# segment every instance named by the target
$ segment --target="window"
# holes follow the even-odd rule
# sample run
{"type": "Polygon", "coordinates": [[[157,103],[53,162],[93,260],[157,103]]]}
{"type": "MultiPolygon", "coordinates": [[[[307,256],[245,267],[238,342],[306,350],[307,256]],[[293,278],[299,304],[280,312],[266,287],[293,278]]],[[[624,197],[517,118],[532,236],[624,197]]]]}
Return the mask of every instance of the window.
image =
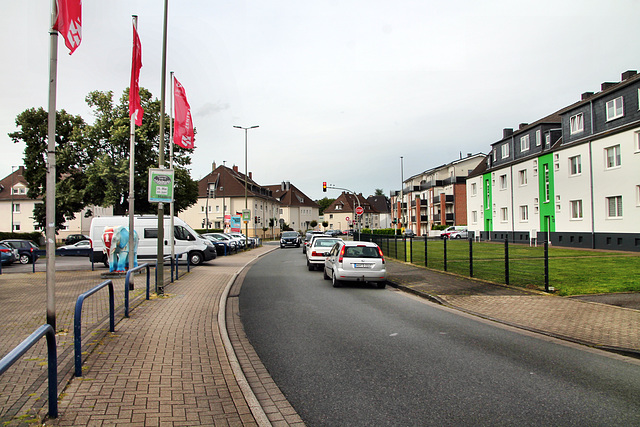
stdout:
{"type": "Polygon", "coordinates": [[[472,222],[473,224],[477,224],[478,214],[477,216],[477,211],[472,211],[472,222]]]}
{"type": "Polygon", "coordinates": [[[584,128],[583,115],[584,114],[580,113],[570,117],[570,134],[574,134],[578,133],[583,132],[584,128]]]}
{"type": "Polygon", "coordinates": [[[471,195],[474,196],[477,194],[477,185],[476,183],[472,183],[471,186],[471,195]]]}
{"type": "Polygon", "coordinates": [[[500,185],[500,189],[504,190],[507,189],[507,175],[505,174],[503,175],[501,175],[499,179],[500,185]]]}
{"type": "Polygon", "coordinates": [[[548,164],[544,164],[543,169],[544,167],[544,184],[545,198],[545,202],[549,202],[550,200],[550,179],[549,166],[548,164]]]}
{"type": "Polygon", "coordinates": [[[498,149],[494,148],[493,153],[493,160],[496,161],[497,159],[497,150],[498,149]]]}
{"type": "Polygon", "coordinates": [[[575,220],[584,218],[583,217],[582,202],[582,200],[574,200],[570,201],[570,211],[571,219],[575,220]]]}
{"type": "Polygon", "coordinates": [[[509,157],[509,145],[508,143],[501,145],[501,158],[504,159],[509,157]]]}
{"type": "Polygon", "coordinates": [[[520,206],[520,218],[521,222],[527,222],[529,218],[528,217],[528,205],[524,205],[520,206]]]}
{"type": "Polygon", "coordinates": [[[527,151],[530,149],[530,140],[529,135],[525,135],[520,138],[520,147],[522,152],[527,151]]]}
{"type": "Polygon", "coordinates": [[[608,210],[607,215],[610,218],[615,218],[622,217],[622,196],[614,196],[612,197],[607,197],[607,206],[608,210]]]}
{"type": "Polygon", "coordinates": [[[577,156],[571,157],[569,158],[570,166],[570,175],[577,175],[581,174],[581,156],[579,155],[577,156]]]}
{"type": "Polygon", "coordinates": [[[640,185],[636,185],[636,203],[639,207],[640,205],[640,185]]]}
{"type": "Polygon", "coordinates": [[[607,121],[613,120],[623,116],[624,115],[623,108],[623,97],[621,96],[606,103],[606,109],[607,121]]]}
{"type": "Polygon", "coordinates": [[[535,136],[535,144],[536,146],[540,146],[541,144],[541,130],[537,130],[535,136]]]}
{"type": "Polygon", "coordinates": [[[620,144],[615,146],[609,147],[605,149],[606,159],[606,168],[612,168],[621,166],[620,144]]]}
{"type": "Polygon", "coordinates": [[[636,154],[638,152],[640,152],[640,131],[638,131],[634,133],[635,142],[634,146],[636,154]]]}
{"type": "Polygon", "coordinates": [[[13,231],[17,232],[21,230],[21,226],[19,222],[14,222],[13,227],[13,231]]]}
{"type": "Polygon", "coordinates": [[[20,213],[20,204],[18,203],[14,203],[13,206],[13,212],[16,213],[20,213]]]}
{"type": "Polygon", "coordinates": [[[527,174],[527,170],[525,169],[519,171],[519,184],[520,186],[524,186],[527,185],[528,181],[527,174]]]}
{"type": "Polygon", "coordinates": [[[342,210],[342,207],[344,206],[340,205],[336,205],[335,208],[337,210],[342,210]]]}
{"type": "Polygon", "coordinates": [[[502,207],[500,211],[501,213],[501,221],[503,222],[507,222],[508,220],[508,208],[506,207],[502,207]]]}
{"type": "Polygon", "coordinates": [[[489,206],[490,204],[491,195],[490,190],[490,184],[489,179],[486,179],[485,183],[486,185],[486,195],[485,206],[489,206]]]}
{"type": "Polygon", "coordinates": [[[550,145],[550,135],[548,132],[545,136],[545,145],[548,146],[550,145]]]}

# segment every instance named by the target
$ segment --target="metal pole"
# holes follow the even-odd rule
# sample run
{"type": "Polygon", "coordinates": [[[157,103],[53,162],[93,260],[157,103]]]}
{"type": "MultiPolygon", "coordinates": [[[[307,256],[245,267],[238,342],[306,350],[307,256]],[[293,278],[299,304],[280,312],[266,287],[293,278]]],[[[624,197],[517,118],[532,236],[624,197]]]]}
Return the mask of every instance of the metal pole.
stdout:
{"type": "Polygon", "coordinates": [[[545,292],[549,292],[549,260],[548,245],[548,241],[544,241],[544,268],[545,288],[545,292]]]}
{"type": "Polygon", "coordinates": [[[14,168],[16,168],[16,166],[12,166],[12,173],[11,188],[10,192],[11,196],[11,233],[15,232],[14,231],[14,196],[13,198],[14,192],[14,168]]]}
{"type": "Polygon", "coordinates": [[[56,193],[56,171],[55,146],[56,124],[56,99],[58,40],[58,32],[53,29],[57,14],[56,0],[52,0],[51,12],[52,11],[50,31],[49,95],[48,112],[48,136],[46,190],[46,251],[47,255],[46,266],[47,321],[52,327],[55,334],[56,328],[55,295],[55,242],[56,220],[55,215],[56,193]]]}
{"type": "MultiPolygon", "coordinates": [[[[174,89],[174,73],[172,70],[170,73],[171,90],[170,97],[170,131],[169,136],[170,152],[170,169],[173,170],[174,147],[173,136],[173,106],[175,90],[174,89]]],[[[177,264],[177,260],[175,256],[174,218],[175,192],[175,174],[174,177],[174,188],[172,192],[172,201],[170,204],[170,222],[169,233],[171,252],[171,258],[176,260],[176,266],[177,264]]],[[[208,193],[208,186],[207,191],[208,193]]]]}
{"type": "Polygon", "coordinates": [[[509,261],[508,242],[508,238],[505,238],[504,244],[505,268],[505,284],[509,286],[509,261]]]}
{"type": "MultiPolygon", "coordinates": [[[[164,7],[163,36],[162,55],[161,78],[161,103],[159,125],[159,168],[165,168],[164,149],[164,136],[165,97],[166,87],[166,62],[167,32],[168,0],[164,0],[164,7]]],[[[164,273],[163,269],[164,261],[164,207],[162,201],[158,205],[158,219],[157,252],[157,266],[156,270],[157,276],[157,284],[158,294],[164,295],[164,273]]]]}
{"type": "MultiPolygon", "coordinates": [[[[133,116],[130,117],[130,157],[129,180],[129,244],[128,261],[129,269],[134,268],[134,210],[135,190],[134,186],[135,166],[135,122],[138,112],[136,111],[133,116]]],[[[137,16],[132,14],[133,26],[137,33],[137,16]]],[[[131,103],[132,89],[130,86],[129,91],[130,104],[131,103]]]]}
{"type": "MultiPolygon", "coordinates": [[[[247,162],[247,138],[248,130],[260,127],[257,125],[249,127],[234,126],[232,127],[242,129],[245,131],[245,171],[244,184],[245,210],[248,210],[247,182],[248,171],[247,162]]],[[[245,224],[245,251],[248,246],[248,220],[245,224]]]]}

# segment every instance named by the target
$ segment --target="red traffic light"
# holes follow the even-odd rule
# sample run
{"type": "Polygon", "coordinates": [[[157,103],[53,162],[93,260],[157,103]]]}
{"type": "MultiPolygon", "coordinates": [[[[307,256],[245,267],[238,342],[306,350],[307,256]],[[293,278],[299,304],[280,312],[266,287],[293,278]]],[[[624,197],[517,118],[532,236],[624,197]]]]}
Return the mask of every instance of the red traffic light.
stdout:
{"type": "Polygon", "coordinates": [[[325,182],[323,182],[323,192],[326,192],[327,190],[327,183],[325,182]]]}

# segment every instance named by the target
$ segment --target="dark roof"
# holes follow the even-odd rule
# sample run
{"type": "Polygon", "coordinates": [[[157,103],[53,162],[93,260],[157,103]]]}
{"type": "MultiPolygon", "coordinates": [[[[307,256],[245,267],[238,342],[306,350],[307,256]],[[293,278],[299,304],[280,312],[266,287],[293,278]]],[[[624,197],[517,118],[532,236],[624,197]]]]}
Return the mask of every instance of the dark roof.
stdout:
{"type": "MultiPolygon", "coordinates": [[[[10,190],[12,185],[21,184],[28,189],[28,184],[26,180],[23,175],[25,170],[24,166],[20,166],[6,177],[0,180],[0,200],[12,200],[11,192],[10,190]]],[[[25,194],[13,194],[13,201],[26,200],[34,200],[27,196],[25,190],[25,194]]]]}
{"type": "Polygon", "coordinates": [[[367,200],[372,206],[375,210],[381,213],[391,213],[391,205],[390,201],[386,196],[382,195],[374,195],[368,197],[367,200]]]}
{"type": "Polygon", "coordinates": [[[280,201],[284,206],[303,206],[315,208],[319,208],[318,204],[303,193],[303,192],[293,185],[287,182],[279,185],[268,185],[264,187],[271,191],[272,196],[280,201]]]}
{"type": "MultiPolygon", "coordinates": [[[[221,165],[200,180],[198,184],[198,198],[207,198],[207,189],[210,184],[215,184],[217,197],[244,197],[245,191],[245,175],[237,170],[237,167],[231,168],[221,165]]],[[[251,177],[247,177],[247,196],[267,199],[274,199],[267,187],[259,186],[251,177]]]]}
{"type": "Polygon", "coordinates": [[[358,200],[360,206],[364,207],[364,213],[379,213],[369,202],[369,201],[362,196],[362,194],[355,195],[351,193],[342,192],[340,196],[326,209],[325,208],[324,213],[338,213],[353,212],[358,205],[358,200]],[[343,207],[340,209],[336,209],[337,204],[343,207]]]}

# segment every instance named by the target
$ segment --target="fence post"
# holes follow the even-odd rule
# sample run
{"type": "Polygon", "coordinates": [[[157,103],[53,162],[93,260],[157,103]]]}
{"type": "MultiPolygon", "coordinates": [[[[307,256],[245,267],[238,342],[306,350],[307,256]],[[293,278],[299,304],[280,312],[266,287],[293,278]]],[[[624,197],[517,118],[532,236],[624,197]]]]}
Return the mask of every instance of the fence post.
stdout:
{"type": "Polygon", "coordinates": [[[394,235],[394,239],[395,253],[395,258],[398,259],[399,259],[398,255],[397,242],[397,235],[394,235]]]}
{"type": "Polygon", "coordinates": [[[469,238],[469,273],[470,277],[473,277],[473,238],[469,238]]]}
{"type": "Polygon", "coordinates": [[[446,273],[447,269],[447,244],[448,238],[445,238],[444,240],[444,244],[443,248],[444,252],[444,270],[446,273]]]}
{"type": "Polygon", "coordinates": [[[424,245],[424,257],[425,267],[428,267],[428,253],[427,246],[428,248],[427,241],[427,236],[425,236],[424,245]]]}
{"type": "Polygon", "coordinates": [[[545,241],[544,246],[544,268],[545,288],[545,292],[549,292],[549,260],[548,245],[548,241],[545,241]]]}
{"type": "Polygon", "coordinates": [[[409,239],[409,262],[412,263],[413,263],[413,259],[412,246],[413,239],[411,236],[409,239]]]}
{"type": "Polygon", "coordinates": [[[407,258],[406,243],[406,238],[407,237],[403,236],[402,241],[404,257],[404,262],[407,262],[407,258]]]}
{"type": "Polygon", "coordinates": [[[509,261],[508,242],[508,238],[509,237],[505,238],[504,247],[505,247],[504,251],[505,257],[505,284],[509,286],[509,261]]]}

